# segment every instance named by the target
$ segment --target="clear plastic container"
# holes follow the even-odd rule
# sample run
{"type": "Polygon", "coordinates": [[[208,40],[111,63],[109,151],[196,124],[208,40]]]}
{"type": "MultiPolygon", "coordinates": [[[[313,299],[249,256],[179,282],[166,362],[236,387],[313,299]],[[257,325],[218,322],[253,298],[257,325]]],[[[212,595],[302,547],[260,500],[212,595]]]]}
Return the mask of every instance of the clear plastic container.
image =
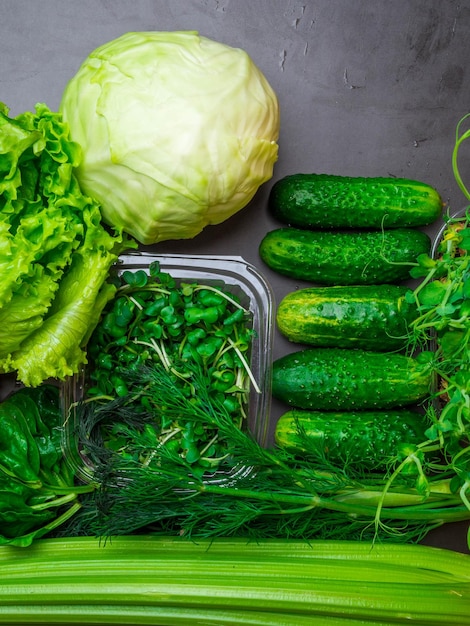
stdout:
{"type": "Polygon", "coordinates": [[[437,257],[439,251],[438,249],[441,242],[444,234],[447,230],[450,222],[459,222],[465,220],[465,217],[468,211],[470,216],[470,207],[467,206],[456,211],[451,213],[449,217],[445,219],[445,222],[439,230],[436,235],[432,243],[431,254],[433,258],[437,257]]]}
{"type": "MultiPolygon", "coordinates": [[[[250,368],[260,390],[259,394],[252,386],[249,396],[246,427],[261,445],[266,445],[269,429],[269,420],[271,404],[271,372],[274,317],[274,297],[271,287],[255,267],[247,262],[241,257],[232,256],[180,255],[161,255],[149,253],[137,252],[121,256],[113,271],[119,274],[125,271],[148,270],[151,262],[158,261],[162,270],[166,272],[179,281],[219,286],[239,297],[242,305],[250,311],[254,333],[250,354],[250,368]]],[[[75,436],[76,417],[74,406],[82,397],[87,384],[86,367],[81,373],[66,380],[61,387],[65,419],[64,437],[63,442],[64,454],[79,478],[85,481],[91,480],[93,471],[86,458],[77,447],[75,436]]]]}

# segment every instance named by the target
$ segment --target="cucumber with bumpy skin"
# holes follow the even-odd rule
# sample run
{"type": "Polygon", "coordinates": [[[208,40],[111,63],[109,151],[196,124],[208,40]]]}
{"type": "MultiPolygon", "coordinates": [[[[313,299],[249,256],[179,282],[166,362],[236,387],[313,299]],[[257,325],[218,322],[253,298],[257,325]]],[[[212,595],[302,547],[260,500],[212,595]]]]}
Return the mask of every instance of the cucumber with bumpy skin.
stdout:
{"type": "Polygon", "coordinates": [[[406,295],[412,295],[412,290],[404,286],[385,284],[380,285],[312,287],[301,289],[287,294],[278,305],[276,317],[277,325],[281,333],[292,342],[321,347],[363,348],[371,350],[385,351],[405,348],[410,325],[417,316],[417,305],[406,295]]]}
{"type": "Polygon", "coordinates": [[[280,416],[275,428],[275,439],[276,445],[298,455],[327,460],[333,464],[341,466],[354,466],[368,470],[383,470],[391,460],[395,458],[401,446],[408,444],[416,445],[425,440],[425,431],[428,425],[424,416],[418,412],[406,409],[371,411],[328,412],[291,409],[280,416]]]}
{"type": "Polygon", "coordinates": [[[382,231],[315,231],[286,227],[273,230],[266,234],[259,245],[259,255],[266,265],[278,273],[294,278],[325,285],[350,285],[398,283],[410,278],[410,270],[419,255],[430,253],[431,240],[425,232],[414,229],[398,229],[382,231]]]}
{"type": "Polygon", "coordinates": [[[273,362],[272,393],[275,398],[293,407],[304,409],[335,411],[382,409],[407,406],[419,402],[429,396],[433,381],[431,362],[432,354],[425,351],[416,357],[411,357],[398,353],[383,353],[358,349],[330,348],[307,348],[280,357],[273,362]]]}
{"type": "Polygon", "coordinates": [[[382,177],[350,177],[326,174],[305,174],[301,173],[287,176],[276,182],[270,191],[269,206],[272,214],[283,223],[304,228],[376,228],[419,227],[431,224],[441,215],[443,203],[439,193],[431,186],[421,182],[404,178],[382,177]]]}

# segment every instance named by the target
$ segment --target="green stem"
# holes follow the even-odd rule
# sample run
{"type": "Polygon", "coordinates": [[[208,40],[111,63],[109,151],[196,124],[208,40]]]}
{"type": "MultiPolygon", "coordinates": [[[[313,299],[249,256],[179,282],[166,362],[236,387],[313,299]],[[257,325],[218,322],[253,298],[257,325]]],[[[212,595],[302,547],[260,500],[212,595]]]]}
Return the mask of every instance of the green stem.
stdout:
{"type": "Polygon", "coordinates": [[[470,130],[468,130],[459,137],[459,133],[461,125],[470,115],[470,113],[463,116],[457,125],[456,132],[456,136],[455,143],[452,155],[452,166],[454,175],[457,183],[459,187],[467,199],[470,199],[470,193],[463,182],[460,173],[458,166],[458,153],[461,145],[470,135],[470,130]]]}
{"type": "Polygon", "coordinates": [[[57,495],[71,496],[73,497],[77,495],[94,492],[97,486],[94,484],[85,485],[77,486],[79,485],[67,486],[68,485],[61,486],[50,484],[43,483],[43,488],[57,495]]]}
{"type": "Polygon", "coordinates": [[[204,290],[211,291],[218,294],[237,308],[248,312],[246,308],[223,291],[217,288],[210,285],[197,285],[193,290],[193,292],[204,290]]]}
{"type": "Polygon", "coordinates": [[[461,499],[469,510],[470,510],[470,504],[469,500],[467,496],[467,493],[470,487],[470,481],[467,480],[462,486],[459,492],[461,499]]]}
{"type": "Polygon", "coordinates": [[[229,337],[227,337],[227,340],[235,351],[243,365],[243,366],[251,381],[253,386],[256,393],[262,393],[248,363],[243,355],[233,340],[229,337]]]}
{"type": "Polygon", "coordinates": [[[382,518],[413,521],[433,521],[437,519],[442,522],[447,521],[459,521],[470,519],[470,512],[467,508],[458,505],[459,499],[454,497],[434,503],[432,509],[424,496],[421,505],[385,507],[381,505],[364,505],[360,503],[361,497],[361,492],[357,492],[357,500],[348,502],[340,501],[333,498],[326,498],[313,494],[306,495],[298,494],[284,494],[265,492],[258,492],[250,490],[203,484],[199,488],[199,492],[229,496],[235,499],[248,499],[273,503],[272,514],[288,514],[300,506],[304,511],[316,508],[325,509],[348,514],[356,518],[362,515],[373,520],[377,515],[382,518]],[[294,509],[283,509],[280,505],[294,505],[294,509]]]}
{"type": "MultiPolygon", "coordinates": [[[[40,504],[32,505],[31,508],[35,510],[43,510],[48,509],[52,507],[58,507],[68,503],[76,500],[76,496],[75,493],[69,493],[60,497],[49,500],[40,504]]],[[[90,488],[89,491],[93,491],[90,488]]]]}

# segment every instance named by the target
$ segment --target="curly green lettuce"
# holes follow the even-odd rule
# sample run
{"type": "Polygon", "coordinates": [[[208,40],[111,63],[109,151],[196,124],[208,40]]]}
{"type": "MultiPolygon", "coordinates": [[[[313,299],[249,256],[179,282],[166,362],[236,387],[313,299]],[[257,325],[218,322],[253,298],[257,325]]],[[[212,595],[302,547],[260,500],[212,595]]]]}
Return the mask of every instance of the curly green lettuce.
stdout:
{"type": "Polygon", "coordinates": [[[82,192],[74,173],[81,160],[81,146],[70,140],[68,127],[59,115],[43,104],[36,105],[35,113],[29,111],[11,119],[8,108],[0,102],[0,373],[16,372],[18,379],[26,386],[36,386],[49,378],[63,379],[77,372],[86,361],[86,343],[99,318],[104,305],[114,294],[115,289],[107,280],[109,269],[122,251],[136,245],[121,232],[108,230],[102,225],[100,204],[82,192]]]}

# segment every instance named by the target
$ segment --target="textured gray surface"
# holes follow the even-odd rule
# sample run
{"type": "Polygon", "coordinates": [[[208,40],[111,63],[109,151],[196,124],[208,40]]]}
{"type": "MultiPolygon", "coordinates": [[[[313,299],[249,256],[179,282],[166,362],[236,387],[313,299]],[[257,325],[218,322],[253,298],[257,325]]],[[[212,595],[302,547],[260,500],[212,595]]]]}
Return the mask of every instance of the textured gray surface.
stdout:
{"type": "MultiPolygon", "coordinates": [[[[197,30],[203,35],[246,50],[264,73],[278,95],[281,108],[280,152],[273,180],[290,173],[313,171],[356,176],[404,176],[433,184],[454,210],[466,203],[452,176],[451,157],[456,123],[470,108],[469,46],[470,36],[470,5],[469,1],[435,0],[221,0],[0,0],[0,98],[14,115],[33,108],[36,102],[45,102],[52,109],[58,108],[62,91],[88,53],[100,45],[130,30],[197,30]]],[[[271,283],[278,300],[298,285],[272,273],[258,259],[258,245],[265,232],[275,226],[265,207],[272,181],[266,184],[248,207],[221,226],[209,228],[194,240],[161,244],[155,251],[208,254],[238,254],[257,266],[271,283]]],[[[427,542],[464,549],[465,527],[456,525],[432,534],[427,542]]],[[[275,358],[291,348],[276,335],[274,353],[275,358]]],[[[469,150],[462,153],[462,173],[466,175],[469,150]]],[[[280,409],[273,405],[274,420],[280,409]]]]}

